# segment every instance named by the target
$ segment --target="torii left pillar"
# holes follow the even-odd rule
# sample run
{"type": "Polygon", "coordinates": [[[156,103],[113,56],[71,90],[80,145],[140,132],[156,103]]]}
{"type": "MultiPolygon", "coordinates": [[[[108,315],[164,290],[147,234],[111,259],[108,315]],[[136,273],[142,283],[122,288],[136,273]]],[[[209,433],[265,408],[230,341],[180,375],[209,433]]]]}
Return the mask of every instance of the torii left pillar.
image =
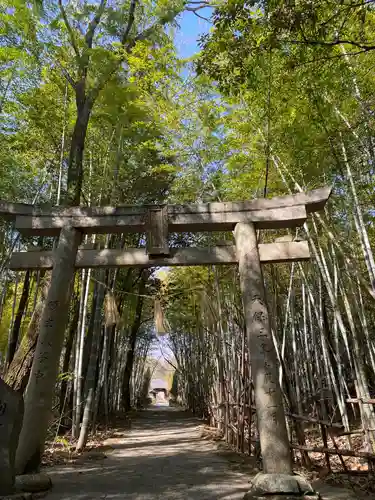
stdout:
{"type": "Polygon", "coordinates": [[[245,499],[285,500],[300,498],[320,498],[303,478],[293,475],[291,453],[287,430],[281,389],[278,379],[278,365],[275,347],[272,338],[257,239],[256,230],[253,224],[238,223],[234,230],[239,267],[240,283],[244,308],[251,370],[254,386],[257,420],[263,464],[263,472],[256,476],[249,492],[245,495],[245,499]]]}
{"type": "Polygon", "coordinates": [[[29,381],[25,396],[25,408],[23,424],[16,456],[16,473],[21,474],[34,471],[39,466],[44,447],[48,425],[49,411],[52,407],[53,395],[58,372],[60,357],[68,315],[78,247],[81,241],[81,232],[67,224],[61,229],[57,247],[54,251],[52,277],[40,323],[39,336],[29,381]]]}

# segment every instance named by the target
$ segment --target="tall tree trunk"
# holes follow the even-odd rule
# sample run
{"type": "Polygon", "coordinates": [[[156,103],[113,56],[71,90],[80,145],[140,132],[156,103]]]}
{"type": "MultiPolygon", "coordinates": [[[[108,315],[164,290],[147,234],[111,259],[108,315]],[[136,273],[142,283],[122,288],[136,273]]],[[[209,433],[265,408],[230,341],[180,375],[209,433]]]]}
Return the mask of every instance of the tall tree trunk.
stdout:
{"type": "Polygon", "coordinates": [[[82,371],[83,383],[83,387],[85,387],[85,383],[87,375],[92,345],[92,341],[94,332],[95,322],[95,313],[97,304],[98,296],[98,288],[96,285],[94,288],[93,297],[91,305],[90,321],[89,322],[88,329],[84,344],[83,361],[82,371]]]}
{"type": "Polygon", "coordinates": [[[82,411],[82,386],[83,379],[82,375],[83,359],[84,346],[86,317],[91,272],[90,268],[87,272],[83,269],[82,290],[79,309],[79,317],[76,341],[77,345],[76,354],[76,359],[74,392],[75,408],[73,419],[73,426],[72,430],[73,437],[77,438],[79,434],[79,427],[82,411]]]}
{"type": "Polygon", "coordinates": [[[93,330],[93,334],[90,357],[87,372],[85,388],[85,403],[81,428],[76,450],[79,451],[85,447],[88,437],[89,427],[92,421],[92,417],[96,380],[97,364],[101,331],[102,327],[102,312],[105,295],[105,289],[103,283],[105,279],[105,270],[100,270],[98,278],[98,282],[95,283],[98,290],[97,295],[93,330]]]}
{"type": "Polygon", "coordinates": [[[62,184],[63,171],[64,161],[65,143],[66,133],[67,120],[68,96],[68,87],[69,83],[66,81],[65,87],[64,98],[64,118],[61,137],[61,148],[60,152],[59,173],[57,189],[57,194],[56,205],[60,204],[62,184]]]}
{"type": "Polygon", "coordinates": [[[80,203],[83,179],[83,159],[86,136],[93,103],[88,97],[79,95],[79,89],[77,89],[77,95],[76,99],[77,107],[77,117],[71,139],[71,143],[68,166],[68,192],[65,201],[66,204],[70,206],[78,206],[80,203]]]}
{"type": "Polygon", "coordinates": [[[15,390],[23,392],[26,388],[29,378],[37,342],[39,331],[39,325],[50,281],[49,277],[45,279],[41,292],[41,297],[35,308],[30,322],[27,331],[22,340],[8,369],[5,378],[5,382],[15,390]]]}
{"type": "Polygon", "coordinates": [[[98,361],[98,368],[97,370],[98,378],[96,391],[94,404],[93,419],[92,425],[94,430],[95,430],[96,423],[99,411],[100,404],[102,395],[103,395],[103,402],[105,406],[105,383],[107,366],[108,354],[108,337],[109,331],[108,327],[104,326],[103,331],[103,342],[101,350],[102,355],[98,361]]]}
{"type": "Polygon", "coordinates": [[[128,347],[126,355],[126,363],[123,378],[122,394],[123,406],[126,413],[131,410],[131,390],[130,385],[134,362],[134,358],[137,335],[141,324],[141,320],[144,300],[143,296],[146,283],[146,277],[144,276],[140,280],[136,307],[134,320],[131,328],[128,347]]]}
{"type": "MultiPolygon", "coordinates": [[[[73,345],[74,337],[77,327],[79,316],[79,302],[76,298],[74,305],[73,314],[68,333],[66,340],[64,356],[62,371],[63,374],[67,374],[69,372],[69,368],[71,356],[73,345]]],[[[66,377],[64,377],[61,383],[60,394],[59,402],[60,414],[66,413],[66,400],[68,384],[68,381],[66,377]]],[[[64,426],[64,415],[62,421],[64,426]]]]}
{"type": "Polygon", "coordinates": [[[17,346],[21,324],[24,313],[29,296],[30,290],[30,272],[28,269],[25,274],[23,289],[18,308],[11,333],[9,337],[8,343],[8,347],[6,359],[6,365],[9,366],[13,359],[17,346]]]}

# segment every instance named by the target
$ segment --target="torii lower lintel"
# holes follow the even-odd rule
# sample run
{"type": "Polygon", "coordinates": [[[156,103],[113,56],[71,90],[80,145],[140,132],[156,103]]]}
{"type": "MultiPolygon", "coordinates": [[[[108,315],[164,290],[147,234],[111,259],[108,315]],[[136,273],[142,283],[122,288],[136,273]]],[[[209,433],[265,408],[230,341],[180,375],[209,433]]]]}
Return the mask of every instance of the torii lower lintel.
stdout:
{"type": "MultiPolygon", "coordinates": [[[[108,249],[97,250],[85,249],[78,249],[75,265],[76,269],[89,268],[111,268],[134,267],[138,268],[176,266],[223,265],[236,264],[238,260],[236,246],[219,246],[207,248],[171,248],[161,256],[150,256],[146,250],[137,248],[124,250],[108,249]]],[[[296,242],[278,242],[267,244],[259,244],[260,263],[275,263],[303,261],[309,260],[310,254],[308,244],[305,240],[296,242]]],[[[35,250],[26,252],[13,252],[8,267],[10,270],[53,269],[54,251],[41,251],[35,250]]]]}

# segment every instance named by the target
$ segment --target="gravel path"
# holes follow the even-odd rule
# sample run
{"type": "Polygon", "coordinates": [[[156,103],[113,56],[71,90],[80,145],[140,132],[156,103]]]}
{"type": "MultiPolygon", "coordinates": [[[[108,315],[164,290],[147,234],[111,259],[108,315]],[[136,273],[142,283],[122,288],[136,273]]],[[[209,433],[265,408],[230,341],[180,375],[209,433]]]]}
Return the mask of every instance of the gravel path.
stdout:
{"type": "MultiPolygon", "coordinates": [[[[125,431],[123,437],[110,438],[104,444],[110,446],[110,452],[106,451],[107,457],[100,460],[88,461],[81,465],[55,467],[47,471],[52,479],[54,487],[47,496],[47,500],[85,500],[100,499],[155,500],[159,499],[172,500],[241,500],[249,487],[249,475],[231,470],[227,460],[217,454],[215,444],[200,439],[198,430],[199,422],[174,408],[164,407],[155,407],[142,413],[132,425],[131,431],[125,431]]],[[[350,500],[351,496],[343,490],[324,491],[326,500],[350,500]]]]}
{"type": "Polygon", "coordinates": [[[47,496],[47,500],[69,500],[114,499],[141,500],[161,499],[170,500],[217,500],[242,499],[249,486],[249,477],[243,474],[230,471],[227,460],[215,454],[215,445],[201,440],[197,428],[199,424],[197,420],[187,417],[184,413],[168,407],[156,407],[142,413],[132,425],[132,429],[122,438],[109,439],[104,444],[115,448],[110,453],[106,452],[108,458],[79,466],[61,466],[48,470],[54,485],[51,493],[47,496]]]}

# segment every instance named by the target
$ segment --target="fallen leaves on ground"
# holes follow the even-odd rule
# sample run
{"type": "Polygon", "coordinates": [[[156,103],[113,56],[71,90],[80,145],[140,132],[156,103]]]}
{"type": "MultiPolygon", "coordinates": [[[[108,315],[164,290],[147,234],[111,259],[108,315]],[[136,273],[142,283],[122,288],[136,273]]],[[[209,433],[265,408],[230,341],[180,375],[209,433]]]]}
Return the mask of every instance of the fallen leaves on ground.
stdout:
{"type": "Polygon", "coordinates": [[[70,435],[58,436],[54,439],[47,440],[42,461],[42,466],[50,467],[58,465],[71,464],[81,464],[86,461],[104,460],[114,449],[105,441],[123,438],[127,435],[127,429],[130,429],[130,419],[118,419],[113,423],[118,424],[108,430],[104,427],[99,426],[95,434],[90,437],[85,448],[82,452],[76,452],[75,448],[77,440],[73,439],[70,435]]]}
{"type": "MultiPolygon", "coordinates": [[[[375,478],[374,473],[369,472],[367,459],[359,457],[343,457],[346,469],[345,471],[343,465],[338,455],[329,455],[330,468],[328,467],[324,453],[308,452],[312,464],[311,471],[301,466],[301,455],[299,451],[294,451],[295,464],[294,468],[295,472],[301,475],[311,482],[319,479],[328,485],[335,487],[347,488],[360,497],[375,493],[375,478]]],[[[231,468],[240,469],[247,472],[251,471],[255,473],[259,471],[259,464],[256,457],[238,451],[235,446],[231,446],[225,441],[223,432],[214,427],[203,425],[200,430],[201,439],[217,442],[218,454],[227,458],[231,468]]],[[[364,451],[364,440],[362,435],[350,436],[334,437],[336,445],[339,449],[351,449],[358,452],[364,451]]],[[[307,430],[305,434],[306,446],[311,447],[322,447],[321,436],[307,430]]],[[[256,443],[255,427],[251,443],[256,443]]],[[[333,449],[335,445],[328,439],[328,446],[333,449]]]]}

